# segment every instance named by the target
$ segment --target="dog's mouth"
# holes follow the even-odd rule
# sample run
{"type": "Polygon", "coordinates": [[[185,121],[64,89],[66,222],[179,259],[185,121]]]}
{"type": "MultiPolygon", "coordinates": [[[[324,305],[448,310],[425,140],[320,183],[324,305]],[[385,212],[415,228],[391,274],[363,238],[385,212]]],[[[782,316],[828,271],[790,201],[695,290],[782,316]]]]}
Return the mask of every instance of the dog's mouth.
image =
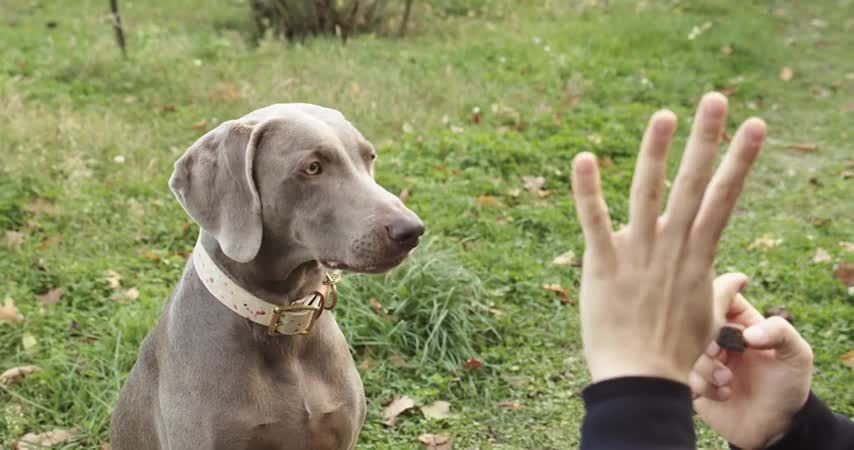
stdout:
{"type": "Polygon", "coordinates": [[[328,259],[319,259],[320,264],[328,269],[337,270],[342,270],[363,273],[380,273],[385,272],[397,266],[405,260],[408,256],[410,252],[404,252],[394,257],[381,261],[359,262],[343,262],[338,260],[328,259]]]}

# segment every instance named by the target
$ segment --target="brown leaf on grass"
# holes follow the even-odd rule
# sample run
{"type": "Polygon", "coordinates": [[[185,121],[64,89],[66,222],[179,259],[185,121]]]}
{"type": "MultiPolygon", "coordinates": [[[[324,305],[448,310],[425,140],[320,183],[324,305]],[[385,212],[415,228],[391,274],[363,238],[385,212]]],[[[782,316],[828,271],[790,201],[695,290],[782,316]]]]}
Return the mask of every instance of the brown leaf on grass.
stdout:
{"type": "Polygon", "coordinates": [[[597,162],[600,168],[609,168],[614,167],[615,164],[612,158],[608,156],[597,156],[597,162]]]}
{"type": "Polygon", "coordinates": [[[383,307],[381,303],[375,298],[371,297],[373,298],[370,298],[369,302],[371,306],[374,310],[375,312],[379,313],[383,312],[383,307]]]}
{"type": "Polygon", "coordinates": [[[112,269],[108,269],[105,273],[105,280],[107,281],[109,288],[113,289],[117,289],[121,287],[121,282],[122,276],[118,273],[112,269]]]}
{"type": "Polygon", "coordinates": [[[818,144],[814,143],[794,143],[788,145],[788,148],[801,152],[806,153],[816,152],[819,148],[818,144]]]}
{"type": "Polygon", "coordinates": [[[410,198],[411,194],[410,190],[407,188],[403,188],[405,189],[402,189],[398,196],[401,202],[405,203],[409,198],[410,198]]]}
{"type": "Polygon", "coordinates": [[[204,129],[207,125],[207,119],[201,119],[191,125],[191,128],[198,130],[204,129]]]}
{"type": "Polygon", "coordinates": [[[850,242],[840,241],[842,242],[838,242],[838,245],[842,247],[848,252],[854,252],[854,243],[850,242]]]}
{"type": "Polygon", "coordinates": [[[577,267],[581,265],[580,262],[573,251],[570,250],[554,258],[552,262],[553,265],[564,266],[575,266],[577,267]]]}
{"type": "Polygon", "coordinates": [[[61,429],[57,428],[43,433],[27,433],[19,439],[14,447],[14,450],[30,450],[50,448],[55,445],[63,443],[71,440],[76,432],[74,429],[61,429]]]}
{"type": "Polygon", "coordinates": [[[0,306],[0,321],[10,323],[16,323],[21,321],[24,319],[23,315],[19,313],[18,309],[16,308],[14,300],[10,297],[7,296],[4,300],[3,306],[0,306]]]}
{"type": "Polygon", "coordinates": [[[544,284],[542,287],[547,290],[555,293],[560,296],[560,300],[562,304],[567,304],[572,303],[572,300],[570,299],[568,289],[564,288],[558,284],[544,284]]]}
{"type": "Polygon", "coordinates": [[[40,367],[33,365],[26,365],[11,368],[0,374],[0,386],[7,386],[12,384],[32,373],[41,370],[40,367]]]}
{"type": "Polygon", "coordinates": [[[483,367],[484,363],[480,358],[476,357],[469,357],[463,364],[463,368],[467,370],[475,370],[483,367]]]}
{"type": "Polygon", "coordinates": [[[503,401],[499,401],[497,404],[498,407],[512,410],[517,410],[521,408],[521,406],[520,402],[511,400],[505,400],[503,401]]]}
{"type": "Polygon", "coordinates": [[[732,46],[726,45],[722,47],[721,47],[720,51],[723,56],[729,56],[732,54],[733,50],[732,46]]]}
{"type": "Polygon", "coordinates": [[[16,247],[22,244],[25,240],[27,236],[25,233],[13,230],[6,230],[4,240],[6,246],[11,247],[16,247]]]}
{"type": "Polygon", "coordinates": [[[427,450],[450,450],[454,447],[452,440],[449,435],[441,434],[423,433],[417,439],[425,446],[427,450]]]}
{"type": "Polygon", "coordinates": [[[730,134],[725,130],[724,129],[721,136],[724,142],[731,142],[733,136],[730,134]]]}
{"type": "Polygon", "coordinates": [[[845,353],[840,356],[840,360],[842,361],[844,365],[854,368],[854,350],[845,353]]]}
{"type": "Polygon", "coordinates": [[[389,361],[394,365],[399,368],[403,368],[407,369],[415,367],[408,362],[405,358],[400,355],[396,353],[392,353],[389,357],[389,361]]]}
{"type": "Polygon", "coordinates": [[[517,188],[509,188],[507,192],[509,196],[516,198],[517,197],[521,194],[521,189],[517,188]]]}
{"type": "Polygon", "coordinates": [[[226,100],[232,100],[237,99],[241,97],[241,93],[238,85],[231,81],[227,81],[220,84],[214,91],[213,96],[215,99],[226,100]]]}
{"type": "Polygon", "coordinates": [[[482,206],[499,206],[499,201],[495,196],[489,195],[479,195],[475,200],[476,203],[482,206]]]}
{"type": "Polygon", "coordinates": [[[425,418],[439,420],[451,417],[450,408],[450,402],[438,400],[423,406],[420,409],[425,418]]]}
{"type": "Polygon", "coordinates": [[[123,304],[127,304],[137,300],[140,294],[138,288],[134,287],[125,290],[120,292],[116,292],[111,298],[115,302],[123,304]]]}
{"type": "Polygon", "coordinates": [[[561,100],[561,105],[562,109],[567,109],[575,107],[581,102],[582,96],[582,92],[581,87],[577,81],[569,78],[566,83],[564,89],[564,94],[561,100]]]}
{"type": "Polygon", "coordinates": [[[59,287],[50,288],[46,293],[38,296],[40,303],[45,306],[55,304],[61,299],[64,294],[64,289],[59,287]]]}
{"type": "Polygon", "coordinates": [[[481,121],[481,111],[479,107],[474,107],[471,114],[471,123],[475,124],[479,124],[481,121]]]}
{"type": "Polygon", "coordinates": [[[749,250],[760,248],[772,248],[777,246],[782,243],[782,239],[776,238],[769,234],[763,234],[763,235],[755,239],[748,247],[749,250]]]}
{"type": "Polygon", "coordinates": [[[835,277],[847,287],[854,287],[854,263],[842,261],[834,267],[833,274],[835,277]]]}
{"type": "Polygon", "coordinates": [[[372,368],[374,364],[374,361],[370,358],[366,357],[360,362],[359,367],[361,369],[366,370],[372,368]]]}
{"type": "Polygon", "coordinates": [[[170,113],[175,112],[177,111],[177,107],[175,105],[171,104],[165,104],[160,107],[160,111],[164,113],[170,113]]]}
{"type": "Polygon", "coordinates": [[[57,207],[52,203],[46,199],[40,197],[36,197],[23,207],[25,210],[31,213],[38,214],[42,214],[53,215],[57,213],[57,207]]]}
{"type": "Polygon", "coordinates": [[[397,397],[383,410],[384,423],[388,426],[394,426],[399,415],[415,406],[415,401],[406,395],[397,397]]]}
{"type": "Polygon", "coordinates": [[[781,70],[779,74],[779,79],[786,82],[790,81],[793,77],[794,74],[792,69],[790,67],[786,66],[781,69],[781,70]]]}

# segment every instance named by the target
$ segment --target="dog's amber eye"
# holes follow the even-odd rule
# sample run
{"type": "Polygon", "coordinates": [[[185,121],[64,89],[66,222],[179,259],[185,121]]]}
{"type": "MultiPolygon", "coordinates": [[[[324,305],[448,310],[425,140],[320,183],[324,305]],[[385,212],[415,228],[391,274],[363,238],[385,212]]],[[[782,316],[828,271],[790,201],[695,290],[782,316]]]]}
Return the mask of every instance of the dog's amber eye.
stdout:
{"type": "Polygon", "coordinates": [[[319,162],[315,161],[311,163],[310,163],[304,171],[307,175],[317,175],[321,173],[322,172],[322,168],[319,162]]]}

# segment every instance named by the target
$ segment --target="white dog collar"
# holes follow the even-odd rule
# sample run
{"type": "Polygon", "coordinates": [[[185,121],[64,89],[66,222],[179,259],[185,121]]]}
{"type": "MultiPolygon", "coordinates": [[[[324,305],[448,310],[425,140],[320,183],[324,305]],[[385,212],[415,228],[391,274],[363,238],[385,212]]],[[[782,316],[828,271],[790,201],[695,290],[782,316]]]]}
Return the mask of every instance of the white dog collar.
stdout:
{"type": "Polygon", "coordinates": [[[200,242],[197,242],[193,252],[193,259],[195,270],[208,291],[224,305],[235,313],[253,322],[266,327],[269,335],[309,335],[314,324],[324,310],[331,310],[337,305],[337,293],[335,285],[340,279],[340,273],[326,273],[323,282],[325,293],[314,291],[307,296],[286,305],[277,305],[264,301],[237,284],[217,266],[200,242]],[[327,306],[326,299],[331,294],[331,303],[327,306]]]}

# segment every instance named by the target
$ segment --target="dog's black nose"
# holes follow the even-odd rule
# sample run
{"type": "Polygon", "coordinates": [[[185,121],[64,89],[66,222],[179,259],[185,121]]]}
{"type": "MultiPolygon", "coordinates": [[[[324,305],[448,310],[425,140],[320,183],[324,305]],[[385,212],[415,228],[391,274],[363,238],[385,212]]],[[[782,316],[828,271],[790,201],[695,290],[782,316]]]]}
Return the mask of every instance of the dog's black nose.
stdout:
{"type": "Polygon", "coordinates": [[[400,244],[409,244],[413,246],[417,243],[418,238],[425,232],[425,226],[419,219],[399,218],[390,222],[386,227],[389,237],[394,241],[400,244]]]}

